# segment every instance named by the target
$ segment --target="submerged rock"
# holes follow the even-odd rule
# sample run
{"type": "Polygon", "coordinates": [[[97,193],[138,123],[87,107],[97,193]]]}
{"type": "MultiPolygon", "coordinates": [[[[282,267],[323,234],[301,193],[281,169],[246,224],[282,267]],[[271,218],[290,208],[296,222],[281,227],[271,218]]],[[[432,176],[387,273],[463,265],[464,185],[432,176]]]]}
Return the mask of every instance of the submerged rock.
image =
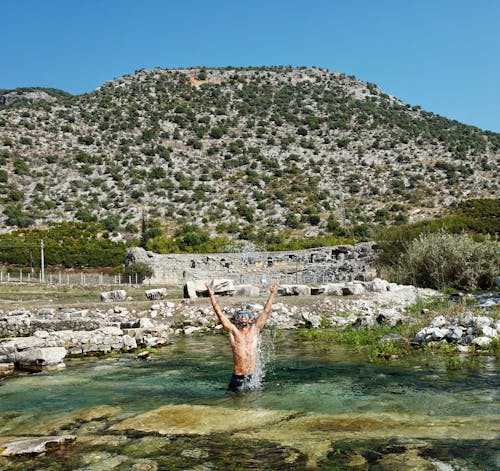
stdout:
{"type": "Polygon", "coordinates": [[[242,410],[196,405],[167,405],[140,415],[126,419],[110,428],[112,431],[130,430],[167,435],[204,435],[212,433],[232,432],[267,426],[280,421],[290,416],[294,412],[288,411],[278,411],[259,409],[242,410]]]}

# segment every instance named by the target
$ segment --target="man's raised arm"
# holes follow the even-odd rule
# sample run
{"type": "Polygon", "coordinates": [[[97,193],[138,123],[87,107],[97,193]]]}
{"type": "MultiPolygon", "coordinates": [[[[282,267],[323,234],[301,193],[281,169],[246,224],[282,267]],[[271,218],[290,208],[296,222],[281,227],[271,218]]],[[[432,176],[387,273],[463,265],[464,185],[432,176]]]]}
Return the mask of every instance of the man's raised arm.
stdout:
{"type": "Polygon", "coordinates": [[[233,330],[233,325],[229,319],[223,314],[218,304],[213,291],[207,282],[205,285],[208,291],[209,296],[212,304],[213,309],[222,325],[225,330],[229,332],[229,331],[233,330]]]}
{"type": "Polygon", "coordinates": [[[269,316],[274,296],[279,284],[276,280],[274,284],[270,289],[270,295],[264,307],[262,314],[260,315],[255,323],[255,327],[260,330],[262,330],[269,316]]]}

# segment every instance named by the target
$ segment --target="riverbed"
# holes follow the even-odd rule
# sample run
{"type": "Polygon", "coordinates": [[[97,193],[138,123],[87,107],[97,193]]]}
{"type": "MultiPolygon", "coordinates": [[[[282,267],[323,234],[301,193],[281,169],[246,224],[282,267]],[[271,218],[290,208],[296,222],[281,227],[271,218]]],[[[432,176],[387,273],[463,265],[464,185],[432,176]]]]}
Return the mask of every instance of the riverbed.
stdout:
{"type": "Polygon", "coordinates": [[[281,469],[329,469],[388,470],[403,469],[472,470],[496,469],[500,463],[498,444],[498,364],[493,357],[483,356],[474,368],[448,369],[442,358],[426,359],[412,357],[404,361],[371,363],[361,354],[341,346],[327,346],[312,342],[297,342],[287,333],[277,338],[268,332],[263,338],[261,387],[244,393],[230,393],[227,388],[232,366],[229,346],[225,335],[211,335],[177,338],[170,344],[153,352],[148,360],[138,360],[135,354],[67,360],[66,370],[20,375],[0,382],[0,444],[26,437],[73,434],[77,441],[65,448],[40,456],[0,457],[0,469],[123,470],[188,469],[192,470],[281,469]]]}

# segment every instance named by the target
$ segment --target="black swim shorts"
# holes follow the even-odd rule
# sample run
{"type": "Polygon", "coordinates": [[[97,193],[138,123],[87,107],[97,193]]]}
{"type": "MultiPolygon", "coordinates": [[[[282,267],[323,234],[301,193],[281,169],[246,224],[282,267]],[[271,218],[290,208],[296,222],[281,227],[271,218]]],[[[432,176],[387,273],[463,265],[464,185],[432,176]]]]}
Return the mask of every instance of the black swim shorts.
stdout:
{"type": "Polygon", "coordinates": [[[252,378],[252,375],[239,375],[233,374],[230,381],[228,388],[230,390],[234,392],[239,391],[246,389],[249,385],[252,378]]]}

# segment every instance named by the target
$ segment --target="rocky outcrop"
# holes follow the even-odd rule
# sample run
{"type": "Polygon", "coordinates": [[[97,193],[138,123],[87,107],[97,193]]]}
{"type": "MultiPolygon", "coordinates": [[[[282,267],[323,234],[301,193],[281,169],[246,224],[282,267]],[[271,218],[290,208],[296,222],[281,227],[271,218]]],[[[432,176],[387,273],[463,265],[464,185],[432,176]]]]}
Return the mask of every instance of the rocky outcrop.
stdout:
{"type": "Polygon", "coordinates": [[[52,102],[56,101],[56,98],[50,95],[44,91],[39,90],[37,91],[13,91],[6,93],[0,95],[0,105],[7,106],[12,105],[19,102],[30,103],[42,100],[52,102]]]}
{"type": "Polygon", "coordinates": [[[415,336],[413,340],[413,344],[420,345],[430,342],[443,342],[453,343],[463,347],[461,350],[467,350],[469,345],[476,345],[483,348],[489,347],[493,341],[499,337],[500,321],[495,322],[493,318],[485,315],[480,316],[476,315],[469,311],[467,311],[459,315],[451,315],[447,316],[441,315],[434,318],[429,325],[420,330],[415,336]]]}

